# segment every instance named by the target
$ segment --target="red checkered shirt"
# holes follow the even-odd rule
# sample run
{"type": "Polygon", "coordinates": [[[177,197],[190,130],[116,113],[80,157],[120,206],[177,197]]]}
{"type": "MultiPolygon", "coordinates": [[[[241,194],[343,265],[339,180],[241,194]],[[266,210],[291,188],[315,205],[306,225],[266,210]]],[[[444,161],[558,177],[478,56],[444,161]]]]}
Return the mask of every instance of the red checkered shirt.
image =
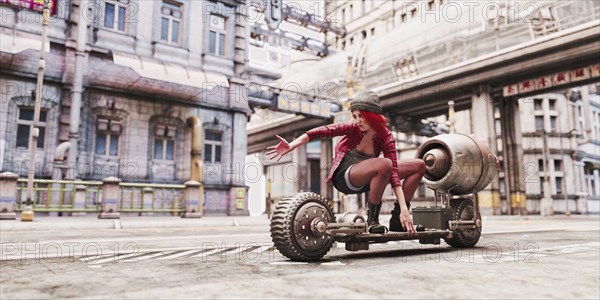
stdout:
{"type": "MultiPolygon", "coordinates": [[[[340,142],[336,146],[334,159],[328,176],[325,182],[331,182],[334,172],[340,164],[345,154],[358,146],[364,134],[356,124],[352,121],[322,126],[306,131],[306,133],[311,141],[316,138],[340,136],[344,136],[340,142]]],[[[387,135],[384,139],[376,135],[373,136],[373,143],[376,157],[383,151],[384,157],[392,160],[393,169],[390,178],[390,182],[394,188],[401,185],[398,174],[397,159],[397,155],[395,139],[389,130],[387,130],[387,135]]]]}

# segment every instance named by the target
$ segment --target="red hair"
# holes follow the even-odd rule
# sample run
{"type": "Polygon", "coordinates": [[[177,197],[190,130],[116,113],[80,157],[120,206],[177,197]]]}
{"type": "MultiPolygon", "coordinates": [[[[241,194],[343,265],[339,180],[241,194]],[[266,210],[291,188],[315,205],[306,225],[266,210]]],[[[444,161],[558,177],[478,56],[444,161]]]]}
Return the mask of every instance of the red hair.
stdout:
{"type": "Polygon", "coordinates": [[[387,128],[387,119],[383,115],[376,113],[368,111],[359,110],[362,116],[368,124],[375,132],[381,139],[387,137],[389,131],[387,128]]]}

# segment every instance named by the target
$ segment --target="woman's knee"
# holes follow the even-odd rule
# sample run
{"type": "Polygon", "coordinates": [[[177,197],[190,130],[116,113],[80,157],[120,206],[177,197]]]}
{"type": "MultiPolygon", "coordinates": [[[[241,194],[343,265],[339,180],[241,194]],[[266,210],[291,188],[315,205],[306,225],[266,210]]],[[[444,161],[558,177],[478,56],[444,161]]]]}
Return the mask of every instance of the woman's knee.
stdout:
{"type": "Polygon", "coordinates": [[[378,158],[376,163],[377,173],[381,175],[388,176],[390,176],[393,168],[393,164],[391,160],[387,158],[378,158]]]}

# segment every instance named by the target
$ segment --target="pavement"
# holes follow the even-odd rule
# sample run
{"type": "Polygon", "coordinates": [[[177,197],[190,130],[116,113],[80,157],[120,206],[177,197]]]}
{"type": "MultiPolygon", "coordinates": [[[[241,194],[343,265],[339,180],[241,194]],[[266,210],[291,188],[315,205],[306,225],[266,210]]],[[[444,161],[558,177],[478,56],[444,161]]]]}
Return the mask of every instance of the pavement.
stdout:
{"type": "MultiPolygon", "coordinates": [[[[184,218],[172,216],[123,216],[119,219],[98,219],[96,214],[90,214],[83,216],[56,217],[52,216],[35,216],[33,222],[22,222],[17,214],[17,220],[0,220],[0,232],[10,231],[73,230],[120,229],[165,228],[226,227],[268,226],[270,222],[266,215],[252,216],[206,216],[199,218],[184,218]]],[[[590,224],[598,224],[600,230],[600,215],[558,215],[546,217],[535,215],[524,216],[514,215],[509,216],[493,215],[481,217],[484,224],[484,232],[488,229],[501,230],[502,224],[520,225],[524,230],[533,225],[545,225],[549,230],[554,224],[565,220],[582,221],[590,224]]],[[[390,219],[390,215],[381,214],[380,219],[384,225],[390,219]]]]}

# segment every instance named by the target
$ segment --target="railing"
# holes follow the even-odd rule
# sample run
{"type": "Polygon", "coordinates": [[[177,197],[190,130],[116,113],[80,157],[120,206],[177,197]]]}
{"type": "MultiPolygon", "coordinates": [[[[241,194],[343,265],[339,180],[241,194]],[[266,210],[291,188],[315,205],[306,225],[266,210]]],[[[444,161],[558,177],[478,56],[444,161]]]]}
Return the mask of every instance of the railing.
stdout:
{"type": "Polygon", "coordinates": [[[121,192],[119,212],[153,212],[164,212],[176,214],[185,211],[184,198],[185,185],[149,184],[127,183],[120,183],[121,192]]]}
{"type": "MultiPolygon", "coordinates": [[[[102,182],[94,181],[77,181],[51,180],[35,179],[32,198],[33,211],[38,212],[100,212],[102,182]],[[75,207],[75,193],[77,184],[85,186],[85,199],[82,207],[75,207]]],[[[15,211],[23,211],[26,203],[27,191],[27,179],[22,178],[17,180],[17,206],[15,211]]]]}
{"type": "MultiPolygon", "coordinates": [[[[102,181],[76,181],[35,179],[32,198],[33,212],[65,212],[69,213],[80,212],[100,212],[102,199],[102,181]]],[[[185,211],[184,199],[185,185],[172,184],[120,183],[119,212],[153,213],[171,213],[176,215],[185,211]]],[[[15,211],[23,211],[25,207],[27,194],[27,180],[23,178],[17,180],[17,206],[15,211]]]]}

